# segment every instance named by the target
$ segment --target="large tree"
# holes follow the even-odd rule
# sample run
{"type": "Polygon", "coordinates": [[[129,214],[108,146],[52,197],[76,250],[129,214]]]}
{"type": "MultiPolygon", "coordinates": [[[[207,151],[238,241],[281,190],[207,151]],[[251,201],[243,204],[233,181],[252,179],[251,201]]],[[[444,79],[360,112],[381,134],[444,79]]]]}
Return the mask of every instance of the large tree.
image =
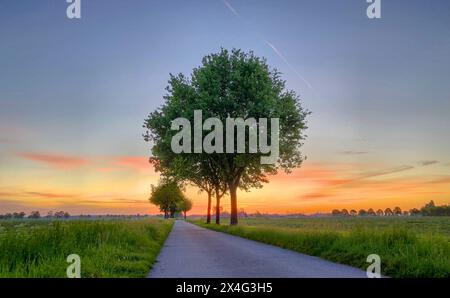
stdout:
{"type": "MultiPolygon", "coordinates": [[[[199,169],[213,169],[220,182],[217,186],[227,186],[230,195],[231,207],[230,224],[238,224],[237,188],[245,190],[262,187],[263,183],[268,182],[268,175],[276,174],[280,168],[287,172],[301,165],[303,158],[300,148],[305,137],[306,117],[309,112],[302,108],[299,98],[294,91],[286,90],[285,83],[276,69],[270,69],[265,60],[255,56],[252,52],[246,53],[239,50],[230,51],[223,49],[218,53],[209,55],[203,58],[201,66],[194,69],[190,79],[182,74],[175,76],[171,75],[164,104],[161,108],[150,114],[144,125],[147,130],[144,136],[145,140],[153,142],[152,154],[162,169],[173,169],[174,160],[181,159],[188,164],[197,165],[199,169]],[[275,142],[271,135],[279,136],[279,157],[271,163],[263,163],[261,157],[267,157],[267,152],[260,148],[255,152],[250,152],[250,138],[238,143],[237,137],[239,133],[235,133],[233,140],[221,143],[216,138],[210,143],[216,147],[220,147],[224,153],[199,151],[174,153],[171,146],[172,139],[178,132],[171,129],[173,120],[182,117],[194,123],[195,110],[201,110],[203,119],[214,117],[225,123],[227,118],[244,119],[254,118],[279,119],[279,130],[272,132],[270,127],[262,127],[260,122],[256,124],[258,130],[264,129],[267,134],[267,145],[275,142]],[[244,152],[238,149],[241,144],[248,150],[244,152]],[[230,153],[229,147],[234,148],[230,153]]],[[[252,128],[247,126],[244,134],[251,134],[252,128]]],[[[195,144],[193,132],[188,143],[195,144]]],[[[217,124],[209,127],[210,131],[217,130],[217,124]]],[[[225,131],[222,131],[223,140],[226,140],[225,131]]],[[[202,140],[205,134],[201,129],[202,140]]],[[[207,170],[205,175],[210,177],[207,170]]],[[[177,176],[176,172],[170,171],[177,176]]],[[[197,128],[193,127],[192,132],[197,128]]]]}

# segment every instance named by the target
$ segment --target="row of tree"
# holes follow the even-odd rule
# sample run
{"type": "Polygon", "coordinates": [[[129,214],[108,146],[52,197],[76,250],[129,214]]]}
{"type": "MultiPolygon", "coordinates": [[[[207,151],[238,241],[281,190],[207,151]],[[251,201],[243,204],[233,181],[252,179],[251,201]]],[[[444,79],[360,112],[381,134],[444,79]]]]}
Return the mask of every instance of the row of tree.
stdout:
{"type": "MultiPolygon", "coordinates": [[[[151,113],[144,123],[144,140],[153,144],[151,162],[165,181],[176,181],[179,185],[192,184],[207,194],[207,223],[211,222],[212,199],[215,198],[216,223],[220,224],[220,212],[221,200],[227,193],[230,197],[231,211],[229,224],[234,225],[238,223],[237,189],[248,191],[252,188],[261,188],[263,184],[268,182],[268,175],[276,174],[279,168],[288,173],[293,169],[299,167],[304,159],[300,149],[305,138],[306,118],[310,112],[302,108],[299,98],[294,91],[285,89],[285,83],[276,69],[270,69],[265,60],[255,56],[252,52],[246,53],[239,50],[231,50],[222,49],[219,53],[209,55],[203,58],[201,66],[194,69],[190,78],[180,74],[176,76],[171,74],[163,106],[151,113]],[[233,132],[231,136],[224,131],[223,126],[228,118],[239,119],[240,126],[248,136],[256,131],[244,122],[248,118],[279,119],[279,130],[272,132],[270,128],[262,129],[260,123],[255,124],[260,129],[259,133],[267,133],[266,144],[261,145],[261,138],[257,152],[249,152],[250,136],[238,144],[239,128],[237,124],[232,127],[233,132]],[[194,125],[182,128],[191,130],[190,137],[180,139],[178,145],[189,147],[194,144],[194,151],[175,153],[172,149],[173,137],[179,133],[172,129],[174,120],[182,117],[194,125]],[[278,160],[267,165],[261,162],[261,158],[268,155],[267,150],[261,148],[278,141],[278,160]],[[194,116],[197,110],[202,110],[202,118],[213,118],[218,121],[202,124],[200,128],[195,126],[194,116]],[[214,152],[206,152],[201,148],[204,143],[215,149],[214,152]],[[211,130],[205,137],[203,130],[211,130]],[[194,135],[201,134],[200,142],[194,135]]],[[[168,206],[163,210],[171,210],[168,206]]]]}
{"type": "MultiPolygon", "coordinates": [[[[12,213],[0,214],[0,219],[24,219],[22,218],[38,219],[42,217],[39,211],[33,211],[28,215],[24,212],[16,212],[12,213]]],[[[45,217],[46,218],[69,218],[70,216],[69,212],[59,211],[55,212],[51,211],[49,211],[45,217]]]]}
{"type": "Polygon", "coordinates": [[[400,216],[402,215],[407,216],[411,215],[436,216],[450,216],[450,205],[435,206],[434,200],[430,202],[420,209],[414,208],[407,211],[402,211],[401,207],[389,208],[384,209],[386,210],[379,209],[376,211],[370,207],[367,211],[365,209],[361,209],[357,211],[353,209],[349,211],[346,209],[339,210],[337,209],[332,210],[332,215],[335,216],[400,216]]]}

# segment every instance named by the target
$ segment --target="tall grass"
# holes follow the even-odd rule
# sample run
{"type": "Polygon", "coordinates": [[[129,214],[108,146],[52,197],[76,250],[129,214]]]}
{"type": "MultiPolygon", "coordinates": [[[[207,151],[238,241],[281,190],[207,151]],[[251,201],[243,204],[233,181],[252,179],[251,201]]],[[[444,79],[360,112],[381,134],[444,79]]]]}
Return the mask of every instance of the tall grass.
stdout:
{"type": "MultiPolygon", "coordinates": [[[[262,225],[220,226],[197,223],[204,227],[223,232],[274,245],[337,262],[350,265],[364,269],[369,265],[366,261],[367,256],[371,254],[378,254],[381,259],[383,274],[392,277],[435,277],[446,278],[450,277],[450,243],[448,237],[434,233],[429,235],[418,233],[401,226],[391,225],[383,228],[361,225],[352,229],[339,230],[338,226],[333,230],[324,230],[309,228],[305,229],[297,228],[282,227],[279,219],[276,226],[262,225]]],[[[322,224],[319,219],[318,224],[322,224]]]]}
{"type": "Polygon", "coordinates": [[[0,277],[65,277],[68,264],[65,259],[71,254],[78,254],[81,259],[81,277],[143,277],[147,275],[172,226],[172,221],[165,221],[157,219],[144,219],[146,220],[61,221],[45,221],[34,224],[28,222],[3,224],[0,233],[0,277]]]}

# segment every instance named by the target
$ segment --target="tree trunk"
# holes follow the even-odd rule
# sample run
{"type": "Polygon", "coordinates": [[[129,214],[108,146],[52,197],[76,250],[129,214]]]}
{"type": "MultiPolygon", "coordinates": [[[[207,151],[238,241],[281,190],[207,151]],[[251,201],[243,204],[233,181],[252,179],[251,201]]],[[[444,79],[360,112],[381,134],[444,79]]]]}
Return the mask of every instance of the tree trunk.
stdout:
{"type": "Polygon", "coordinates": [[[219,226],[220,222],[220,198],[216,192],[216,219],[215,221],[219,226]]]}
{"type": "Polygon", "coordinates": [[[234,185],[234,183],[230,183],[229,188],[230,192],[231,208],[230,225],[236,225],[238,224],[237,203],[237,185],[239,184],[234,185]]]}
{"type": "Polygon", "coordinates": [[[211,223],[211,200],[212,200],[211,196],[211,192],[209,192],[208,195],[208,201],[207,214],[207,218],[206,223],[209,224],[211,223]]]}
{"type": "Polygon", "coordinates": [[[184,211],[184,218],[186,222],[186,217],[187,219],[186,215],[186,211],[184,211]]]}

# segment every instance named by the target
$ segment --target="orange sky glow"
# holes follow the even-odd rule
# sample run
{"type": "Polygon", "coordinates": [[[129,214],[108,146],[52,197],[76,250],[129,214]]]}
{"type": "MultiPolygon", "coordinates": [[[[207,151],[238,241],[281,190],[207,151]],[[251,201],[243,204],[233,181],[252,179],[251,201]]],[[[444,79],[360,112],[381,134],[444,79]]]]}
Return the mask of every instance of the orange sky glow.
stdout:
{"type": "MultiPolygon", "coordinates": [[[[422,206],[431,199],[440,204],[449,204],[450,177],[445,175],[449,165],[433,161],[424,161],[413,164],[395,166],[372,162],[318,162],[306,160],[303,165],[289,174],[281,172],[270,178],[270,182],[260,189],[254,189],[249,192],[240,191],[238,195],[239,201],[239,208],[251,213],[258,211],[264,213],[304,213],[329,212],[333,209],[385,208],[399,206],[404,209],[422,206]]],[[[48,210],[64,210],[74,214],[159,214],[157,207],[151,205],[148,201],[150,185],[158,182],[159,174],[155,173],[146,156],[84,157],[45,153],[19,153],[10,162],[16,166],[0,173],[3,185],[0,189],[0,212],[6,212],[39,210],[45,214],[48,210]]],[[[206,207],[206,196],[193,186],[188,186],[185,191],[187,196],[193,200],[194,206],[190,214],[204,214],[206,207]]],[[[221,203],[225,211],[229,210],[229,200],[226,196],[221,203]]]]}

